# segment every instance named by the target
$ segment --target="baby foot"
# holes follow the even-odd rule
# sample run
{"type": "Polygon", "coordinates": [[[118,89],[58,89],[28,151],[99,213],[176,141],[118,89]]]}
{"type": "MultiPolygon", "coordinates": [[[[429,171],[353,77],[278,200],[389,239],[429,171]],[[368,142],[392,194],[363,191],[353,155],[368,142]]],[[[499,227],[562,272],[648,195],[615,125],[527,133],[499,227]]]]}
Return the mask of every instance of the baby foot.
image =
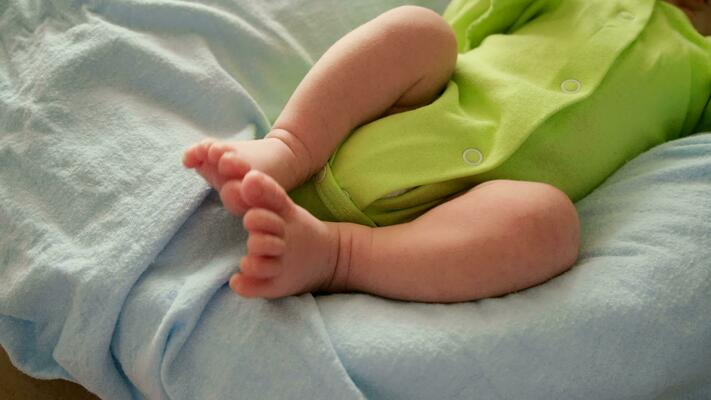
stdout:
{"type": "MultiPolygon", "coordinates": [[[[334,225],[329,225],[319,220],[291,200],[283,188],[273,179],[267,175],[253,169],[245,175],[241,185],[242,199],[249,208],[244,216],[243,223],[249,234],[247,245],[247,255],[241,259],[240,272],[232,276],[229,283],[231,288],[237,293],[246,297],[274,298],[324,289],[331,283],[335,271],[339,240],[338,232],[334,225]]],[[[229,203],[229,192],[222,197],[229,203]]],[[[224,186],[227,190],[232,184],[228,182],[224,186]]]]}
{"type": "Polygon", "coordinates": [[[228,178],[221,176],[218,172],[217,166],[208,162],[208,154],[213,144],[219,143],[215,138],[208,138],[188,148],[183,155],[183,165],[187,168],[194,168],[211,186],[217,190],[221,189],[222,185],[228,178]]]}
{"type": "MultiPolygon", "coordinates": [[[[288,131],[276,130],[271,132],[272,136],[263,139],[244,141],[220,141],[212,138],[206,139],[188,148],[184,154],[183,159],[184,167],[193,168],[214,188],[219,191],[227,180],[241,180],[250,169],[255,169],[263,172],[272,177],[286,190],[290,190],[300,184],[311,175],[311,169],[309,155],[297,145],[286,144],[296,142],[288,131]]],[[[239,207],[229,210],[242,216],[246,209],[239,207]]],[[[234,195],[239,196],[239,191],[234,195]]]]}

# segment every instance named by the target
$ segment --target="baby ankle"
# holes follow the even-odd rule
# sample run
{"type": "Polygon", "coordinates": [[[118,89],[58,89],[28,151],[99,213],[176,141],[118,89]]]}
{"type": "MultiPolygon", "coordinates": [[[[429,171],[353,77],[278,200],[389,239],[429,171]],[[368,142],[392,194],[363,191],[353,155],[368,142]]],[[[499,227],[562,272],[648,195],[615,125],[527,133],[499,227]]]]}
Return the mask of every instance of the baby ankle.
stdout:
{"type": "Polygon", "coordinates": [[[274,128],[265,137],[265,139],[271,138],[279,140],[286,145],[293,157],[294,163],[292,171],[296,171],[297,175],[301,177],[301,180],[305,180],[316,172],[319,168],[313,166],[313,156],[310,150],[298,136],[285,129],[279,128],[274,128]]]}
{"type": "Polygon", "coordinates": [[[348,278],[350,265],[349,262],[351,251],[350,247],[351,241],[350,235],[342,229],[344,224],[340,223],[325,222],[331,237],[331,244],[327,264],[331,272],[318,290],[329,293],[341,293],[347,291],[348,278]]]}
{"type": "Polygon", "coordinates": [[[341,293],[354,291],[358,291],[362,287],[357,269],[370,250],[372,237],[372,230],[368,227],[351,223],[338,223],[326,222],[327,226],[335,232],[336,242],[335,250],[329,261],[333,267],[333,275],[323,287],[323,291],[334,293],[341,293]]]}

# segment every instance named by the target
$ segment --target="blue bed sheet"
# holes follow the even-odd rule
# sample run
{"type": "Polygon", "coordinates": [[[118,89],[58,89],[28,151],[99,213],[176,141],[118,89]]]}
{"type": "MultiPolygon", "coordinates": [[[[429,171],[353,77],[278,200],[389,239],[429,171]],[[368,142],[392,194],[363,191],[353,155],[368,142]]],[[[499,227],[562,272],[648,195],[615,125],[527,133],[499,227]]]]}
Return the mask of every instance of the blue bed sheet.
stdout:
{"type": "MultiPolygon", "coordinates": [[[[264,134],[307,69],[330,44],[348,30],[403,1],[290,0],[262,2],[227,0],[192,2],[165,0],[46,1],[0,0],[0,342],[18,368],[38,378],[69,378],[106,399],[282,398],[466,399],[471,398],[711,399],[711,152],[711,133],[698,134],[659,146],[635,159],[577,205],[582,220],[582,252],[575,268],[542,285],[500,298],[450,305],[399,302],[362,294],[302,295],[271,301],[239,298],[225,284],[244,252],[246,235],[240,220],[223,210],[216,195],[193,173],[180,168],[182,148],[205,136],[244,139],[264,134]]],[[[418,2],[441,12],[445,1],[418,2]]]]}

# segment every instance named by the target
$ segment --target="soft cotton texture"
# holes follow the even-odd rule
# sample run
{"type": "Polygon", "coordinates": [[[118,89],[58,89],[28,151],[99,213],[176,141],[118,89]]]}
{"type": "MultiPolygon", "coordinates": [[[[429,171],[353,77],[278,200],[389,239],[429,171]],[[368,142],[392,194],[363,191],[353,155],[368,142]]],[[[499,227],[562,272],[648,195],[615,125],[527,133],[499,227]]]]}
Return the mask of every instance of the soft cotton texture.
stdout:
{"type": "MultiPolygon", "coordinates": [[[[246,233],[195,174],[180,167],[182,148],[203,137],[245,138],[264,133],[312,62],[341,34],[399,2],[366,1],[352,2],[291,0],[270,2],[216,1],[200,4],[180,1],[0,2],[0,341],[17,367],[36,377],[71,379],[106,399],[287,398],[529,398],[681,398],[698,399],[711,397],[711,263],[710,228],[711,134],[696,135],[660,146],[628,164],[578,206],[583,224],[581,257],[574,269],[536,288],[500,298],[453,305],[404,303],[360,294],[291,297],[275,301],[243,299],[229,291],[225,283],[245,251],[246,233]]],[[[441,11],[445,2],[427,3],[441,11]]]]}

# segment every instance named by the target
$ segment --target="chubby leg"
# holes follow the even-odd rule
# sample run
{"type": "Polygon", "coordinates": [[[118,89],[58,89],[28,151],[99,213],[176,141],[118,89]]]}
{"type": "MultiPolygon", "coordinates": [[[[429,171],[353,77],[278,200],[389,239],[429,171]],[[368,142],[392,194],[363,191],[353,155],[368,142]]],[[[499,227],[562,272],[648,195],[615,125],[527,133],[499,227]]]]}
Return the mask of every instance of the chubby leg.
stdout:
{"type": "Polygon", "coordinates": [[[540,183],[502,180],[486,182],[453,199],[436,207],[409,223],[373,229],[353,224],[344,224],[339,227],[342,246],[333,282],[329,285],[328,291],[362,291],[396,299],[429,302],[457,302],[502,295],[540,284],[573,266],[578,254],[579,224],[576,209],[564,193],[551,186],[540,183]]]}
{"type": "Polygon", "coordinates": [[[457,56],[456,39],[451,29],[441,16],[428,9],[412,6],[404,6],[390,10],[346,35],[329,49],[307,75],[298,87],[274,125],[275,130],[268,135],[298,142],[306,148],[311,158],[311,173],[318,171],[325,163],[338,145],[355,128],[388,113],[418,107],[429,103],[441,93],[454,69],[457,56]]]}
{"type": "Polygon", "coordinates": [[[578,248],[578,220],[575,208],[564,194],[551,186],[533,182],[501,181],[487,182],[431,210],[412,222],[386,227],[374,228],[348,223],[322,222],[291,201],[284,190],[267,175],[252,170],[246,175],[242,188],[249,209],[243,221],[249,233],[248,253],[241,263],[241,272],[232,277],[229,285],[242,296],[272,298],[312,291],[341,292],[359,291],[396,299],[431,302],[457,302],[501,295],[539,284],[569,268],[576,260],[578,248]]]}
{"type": "MultiPolygon", "coordinates": [[[[287,191],[301,184],[323,166],[336,148],[353,129],[380,116],[418,107],[429,103],[439,95],[452,73],[457,55],[455,37],[447,23],[433,11],[421,7],[403,6],[389,11],[352,31],[337,42],[321,57],[299,85],[265,139],[241,142],[228,142],[209,139],[193,146],[186,151],[183,162],[186,167],[195,169],[218,190],[227,179],[241,180],[246,172],[244,166],[248,165],[271,176],[287,191]]],[[[233,211],[241,215],[246,209],[242,203],[233,211]]]]}

